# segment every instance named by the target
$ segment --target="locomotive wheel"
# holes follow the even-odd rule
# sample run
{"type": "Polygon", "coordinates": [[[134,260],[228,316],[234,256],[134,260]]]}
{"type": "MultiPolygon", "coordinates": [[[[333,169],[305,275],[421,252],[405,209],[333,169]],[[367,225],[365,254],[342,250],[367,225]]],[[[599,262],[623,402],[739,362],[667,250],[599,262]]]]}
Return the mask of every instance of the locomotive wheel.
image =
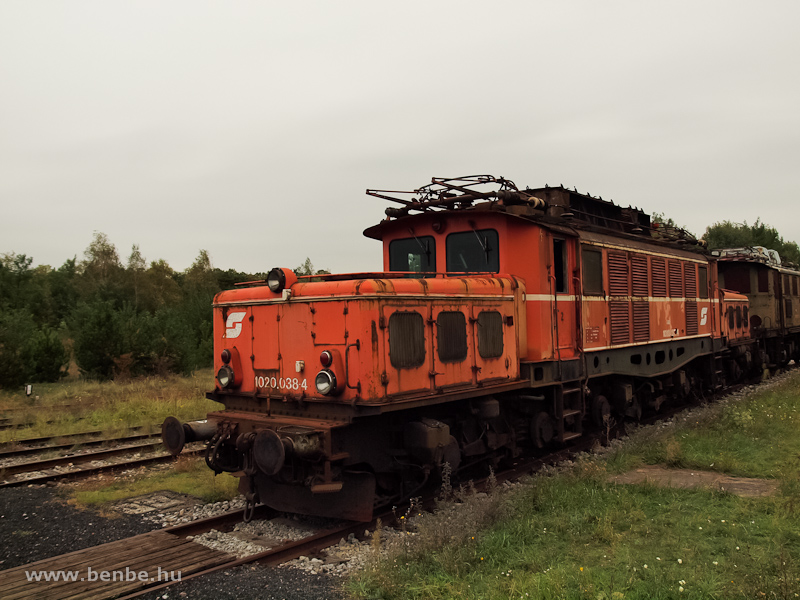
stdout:
{"type": "Polygon", "coordinates": [[[539,412],[531,419],[531,436],[534,443],[537,448],[543,448],[552,441],[554,434],[554,430],[552,420],[547,412],[539,412]]]}
{"type": "Polygon", "coordinates": [[[607,418],[609,418],[611,413],[611,408],[609,403],[605,396],[599,395],[594,397],[592,404],[592,417],[595,424],[599,427],[604,427],[607,418]]]}
{"type": "Polygon", "coordinates": [[[641,403],[638,399],[634,397],[632,402],[627,408],[625,412],[625,416],[629,417],[636,421],[640,421],[642,416],[642,407],[641,403]]]}

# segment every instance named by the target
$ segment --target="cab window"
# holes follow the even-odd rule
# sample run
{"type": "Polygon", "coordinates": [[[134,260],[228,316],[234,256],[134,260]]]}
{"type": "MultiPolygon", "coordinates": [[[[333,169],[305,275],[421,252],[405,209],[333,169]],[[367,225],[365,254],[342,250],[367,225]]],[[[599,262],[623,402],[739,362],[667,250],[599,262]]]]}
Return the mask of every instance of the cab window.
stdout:
{"type": "Polygon", "coordinates": [[[419,273],[436,272],[436,251],[434,238],[430,236],[423,236],[393,240],[389,245],[389,271],[403,271],[419,273]]]}
{"type": "Polygon", "coordinates": [[[492,229],[472,230],[467,232],[451,233],[446,240],[446,249],[447,253],[446,266],[448,272],[499,272],[499,237],[497,231],[492,229]]]}

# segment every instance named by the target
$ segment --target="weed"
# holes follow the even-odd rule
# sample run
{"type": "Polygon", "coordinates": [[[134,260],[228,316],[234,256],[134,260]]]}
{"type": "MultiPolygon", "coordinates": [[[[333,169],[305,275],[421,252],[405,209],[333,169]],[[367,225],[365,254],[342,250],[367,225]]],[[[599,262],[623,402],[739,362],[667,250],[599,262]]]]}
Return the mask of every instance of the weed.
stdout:
{"type": "Polygon", "coordinates": [[[168,490],[197,497],[207,502],[216,502],[230,499],[238,495],[238,478],[225,475],[215,477],[213,472],[205,466],[203,460],[196,457],[183,457],[177,461],[178,468],[155,472],[143,471],[129,479],[101,478],[76,484],[71,490],[71,502],[77,506],[105,504],[158,491],[168,490]]]}
{"type": "Polygon", "coordinates": [[[100,431],[109,437],[125,433],[130,427],[144,426],[155,432],[165,418],[171,415],[183,420],[191,420],[204,417],[208,412],[219,409],[218,404],[204,397],[206,390],[213,388],[213,372],[208,370],[198,372],[190,377],[145,378],[110,382],[74,381],[37,385],[37,399],[34,404],[21,392],[0,391],[0,412],[5,410],[17,426],[0,432],[0,443],[33,437],[62,435],[91,431],[100,431]]]}
{"type": "Polygon", "coordinates": [[[664,452],[664,461],[668,466],[677,467],[683,466],[683,450],[681,444],[674,438],[670,438],[665,441],[664,452]]]}

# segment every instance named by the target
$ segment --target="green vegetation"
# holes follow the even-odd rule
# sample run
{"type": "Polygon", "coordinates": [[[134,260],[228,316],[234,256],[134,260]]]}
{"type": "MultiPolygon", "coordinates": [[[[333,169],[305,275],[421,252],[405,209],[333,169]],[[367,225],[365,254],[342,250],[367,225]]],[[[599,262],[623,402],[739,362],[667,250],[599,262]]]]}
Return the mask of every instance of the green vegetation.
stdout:
{"type": "Polygon", "coordinates": [[[169,470],[158,472],[149,471],[140,476],[135,476],[131,479],[116,479],[111,483],[101,480],[83,484],[70,492],[73,502],[80,506],[105,504],[160,491],[171,491],[196,497],[206,502],[215,502],[232,499],[238,495],[237,487],[239,479],[225,473],[215,477],[213,472],[205,464],[202,458],[185,456],[179,458],[169,470]]]}
{"type": "Polygon", "coordinates": [[[761,246],[777,251],[783,260],[800,266],[800,249],[796,242],[785,241],[775,228],[765,224],[758,219],[753,225],[749,225],[745,222],[740,224],[727,221],[716,223],[706,229],[704,237],[710,249],[732,248],[756,246],[761,246]]]}
{"type": "Polygon", "coordinates": [[[463,503],[449,502],[442,513],[418,518],[406,543],[350,582],[350,591],[359,598],[585,599],[590,600],[679,598],[795,598],[800,592],[800,450],[797,409],[800,374],[795,374],[767,391],[741,401],[703,408],[677,420],[672,426],[643,429],[602,456],[584,456],[568,467],[539,474],[511,492],[468,498],[463,503]],[[663,488],[650,484],[617,486],[608,482],[608,475],[650,462],[743,475],[774,477],[781,483],[778,493],[773,497],[745,498],[722,492],[663,488]]]}
{"type": "Polygon", "coordinates": [[[115,247],[104,234],[97,232],[84,254],[84,260],[68,259],[58,270],[45,265],[32,268],[32,258],[14,253],[0,255],[0,387],[13,388],[25,383],[57,381],[66,374],[71,353],[80,373],[86,378],[102,380],[177,373],[186,374],[212,364],[212,299],[218,291],[230,288],[237,282],[258,279],[264,276],[214,269],[207,252],[202,249],[190,268],[181,273],[174,271],[163,259],[148,264],[135,244],[126,264],[122,263],[115,247]]]}
{"type": "MultiPolygon", "coordinates": [[[[152,261],[149,267],[137,244],[133,246],[126,265],[122,263],[116,248],[104,233],[96,232],[81,261],[69,258],[58,270],[45,265],[32,268],[33,259],[23,254],[9,253],[0,255],[0,388],[12,389],[26,383],[55,382],[66,376],[72,359],[77,371],[86,379],[104,380],[170,374],[190,374],[193,370],[212,366],[212,302],[215,294],[240,282],[264,279],[265,273],[250,274],[214,268],[207,252],[201,249],[193,265],[184,272],[176,272],[163,260],[152,261]]],[[[317,275],[328,271],[316,270],[308,257],[296,270],[300,275],[317,275]]]]}
{"type": "Polygon", "coordinates": [[[625,448],[610,454],[608,458],[608,469],[612,472],[620,472],[642,464],[665,464],[671,467],[680,467],[722,472],[734,476],[775,478],[779,480],[800,469],[800,438],[797,434],[800,420],[796,387],[800,377],[793,375],[791,379],[795,384],[784,383],[766,393],[760,394],[742,403],[712,405],[687,417],[679,417],[679,427],[661,430],[654,439],[649,430],[646,435],[633,435],[625,448]]]}
{"type": "Polygon", "coordinates": [[[205,392],[213,388],[213,374],[210,368],[185,377],[174,376],[141,378],[127,381],[70,381],[35,385],[34,391],[38,399],[26,397],[22,392],[0,391],[0,414],[4,414],[21,426],[0,431],[0,442],[43,436],[60,435],[98,430],[112,436],[134,426],[150,426],[155,432],[167,416],[175,416],[183,420],[203,419],[208,412],[221,409],[221,405],[205,398],[205,392]]]}

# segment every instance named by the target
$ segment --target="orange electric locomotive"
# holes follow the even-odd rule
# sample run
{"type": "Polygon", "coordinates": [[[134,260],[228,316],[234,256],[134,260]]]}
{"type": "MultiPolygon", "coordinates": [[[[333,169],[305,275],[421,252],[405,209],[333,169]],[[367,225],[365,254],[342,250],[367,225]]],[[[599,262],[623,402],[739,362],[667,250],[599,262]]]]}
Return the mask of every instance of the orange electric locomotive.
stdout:
{"type": "Polygon", "coordinates": [[[410,193],[368,190],[369,194],[395,202],[385,220],[365,231],[365,235],[383,242],[384,273],[296,277],[290,269],[272,269],[267,279],[217,294],[214,303],[216,389],[207,396],[225,406],[203,422],[181,423],[172,417],[165,421],[161,437],[175,455],[187,441],[208,440],[206,460],[211,469],[235,473],[251,507],[258,501],[279,510],[368,521],[374,507],[399,502],[438,478],[445,463],[453,472],[517,456],[527,446],[540,448],[577,438],[587,426],[601,426],[610,415],[638,418],[644,409],[658,409],[663,402],[715,387],[759,366],[746,319],[730,322],[722,316],[748,303],[747,297],[718,288],[717,263],[689,235],[653,226],[645,213],[563,188],[518,189],[511,181],[487,175],[438,180],[410,193]]]}

